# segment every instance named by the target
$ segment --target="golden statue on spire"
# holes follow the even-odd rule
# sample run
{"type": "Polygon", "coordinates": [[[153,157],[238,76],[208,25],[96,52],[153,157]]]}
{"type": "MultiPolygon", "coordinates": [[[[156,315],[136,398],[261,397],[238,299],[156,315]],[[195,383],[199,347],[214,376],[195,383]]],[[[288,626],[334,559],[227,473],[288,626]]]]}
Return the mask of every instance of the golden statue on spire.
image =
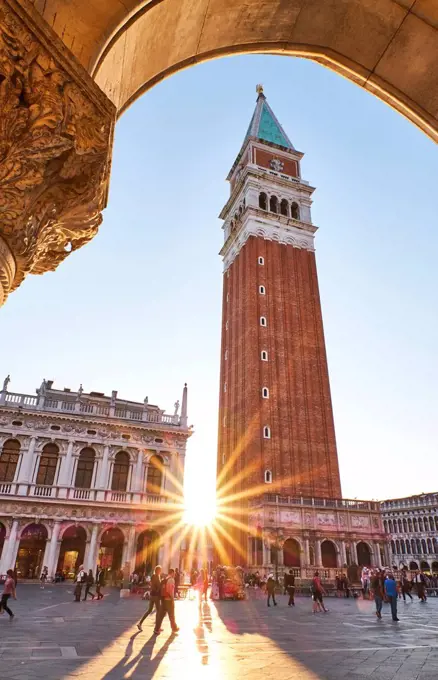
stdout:
{"type": "Polygon", "coordinates": [[[258,95],[263,94],[264,92],[263,85],[261,84],[257,84],[256,87],[256,91],[258,95]]]}

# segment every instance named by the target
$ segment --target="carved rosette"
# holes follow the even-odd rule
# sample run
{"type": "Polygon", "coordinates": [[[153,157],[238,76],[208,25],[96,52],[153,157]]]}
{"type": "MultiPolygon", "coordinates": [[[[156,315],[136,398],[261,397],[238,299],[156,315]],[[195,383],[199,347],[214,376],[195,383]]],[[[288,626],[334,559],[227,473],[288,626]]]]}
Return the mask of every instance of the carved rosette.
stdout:
{"type": "Polygon", "coordinates": [[[0,304],[5,300],[8,293],[18,287],[28,273],[40,274],[54,270],[69,254],[94,238],[102,219],[101,210],[106,206],[115,108],[30,4],[11,0],[0,0],[0,304]]]}

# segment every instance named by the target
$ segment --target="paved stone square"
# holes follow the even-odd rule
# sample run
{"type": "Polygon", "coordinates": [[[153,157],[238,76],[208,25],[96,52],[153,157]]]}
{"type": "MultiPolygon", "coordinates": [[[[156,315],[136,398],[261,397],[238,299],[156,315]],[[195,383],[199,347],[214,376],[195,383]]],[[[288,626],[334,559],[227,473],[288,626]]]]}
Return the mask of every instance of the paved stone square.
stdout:
{"type": "Polygon", "coordinates": [[[266,608],[265,601],[253,600],[245,602],[204,603],[200,611],[195,600],[176,602],[176,617],[181,630],[177,636],[171,635],[168,620],[164,621],[164,632],[157,638],[152,634],[153,620],[146,620],[142,633],[137,631],[136,624],[146,604],[136,597],[120,600],[118,591],[107,589],[105,600],[73,603],[73,587],[68,585],[48,585],[43,591],[36,585],[18,584],[18,601],[10,603],[17,616],[10,622],[6,614],[0,617],[0,680],[120,680],[126,678],[164,680],[222,680],[226,678],[277,680],[363,680],[370,678],[385,680],[436,680],[438,676],[438,599],[430,598],[424,606],[416,600],[405,605],[399,600],[400,623],[393,623],[385,604],[382,623],[376,620],[372,601],[327,599],[329,613],[312,615],[310,598],[299,597],[295,608],[289,608],[285,597],[279,596],[279,607],[266,608]]]}

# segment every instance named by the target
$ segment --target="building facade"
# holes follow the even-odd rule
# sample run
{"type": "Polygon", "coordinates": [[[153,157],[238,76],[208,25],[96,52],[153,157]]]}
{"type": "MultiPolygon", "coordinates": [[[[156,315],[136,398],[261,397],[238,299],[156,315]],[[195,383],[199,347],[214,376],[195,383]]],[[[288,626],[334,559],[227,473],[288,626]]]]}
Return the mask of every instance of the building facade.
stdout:
{"type": "Polygon", "coordinates": [[[413,570],[420,569],[430,573],[438,574],[438,493],[428,493],[402,498],[382,501],[380,505],[384,529],[390,541],[391,551],[391,566],[413,570]]]}
{"type": "Polygon", "coordinates": [[[0,394],[0,574],[15,566],[20,578],[38,577],[42,566],[47,566],[51,577],[59,569],[71,574],[81,564],[94,569],[99,562],[113,574],[122,568],[149,570],[158,562],[166,566],[181,566],[183,494],[184,467],[187,441],[191,434],[187,421],[187,385],[183,389],[182,403],[176,402],[174,414],[168,415],[156,405],[121,400],[113,390],[111,397],[97,392],[85,393],[81,386],[77,392],[55,389],[52,381],[44,381],[34,396],[9,392],[9,375],[0,394]]]}
{"type": "Polygon", "coordinates": [[[244,142],[227,178],[230,183],[230,197],[220,216],[223,220],[224,244],[221,253],[224,265],[217,479],[219,502],[222,506],[223,532],[227,556],[232,563],[263,564],[271,550],[261,551],[259,541],[273,543],[269,517],[275,512],[276,535],[288,536],[290,527],[282,519],[291,516],[301,533],[296,535],[303,564],[310,564],[310,535],[302,533],[309,530],[323,533],[314,542],[315,564],[322,564],[318,542],[328,528],[338,565],[348,562],[347,547],[355,554],[353,530],[360,525],[368,544],[368,560],[380,552],[375,543],[384,539],[378,508],[366,505],[366,516],[353,512],[351,522],[347,516],[352,506],[341,500],[341,488],[314,245],[316,228],[311,219],[311,199],[314,189],[301,175],[302,153],[296,150],[268,104],[262,88],[258,86],[258,99],[244,142]],[[248,547],[248,519],[250,532],[259,532],[258,524],[252,526],[248,503],[257,505],[262,524],[262,536],[252,536],[259,548],[248,547]],[[284,501],[263,503],[266,498],[286,498],[285,504],[307,508],[306,514],[278,509],[284,501]],[[325,500],[332,502],[343,511],[326,513],[321,507],[325,500]]]}

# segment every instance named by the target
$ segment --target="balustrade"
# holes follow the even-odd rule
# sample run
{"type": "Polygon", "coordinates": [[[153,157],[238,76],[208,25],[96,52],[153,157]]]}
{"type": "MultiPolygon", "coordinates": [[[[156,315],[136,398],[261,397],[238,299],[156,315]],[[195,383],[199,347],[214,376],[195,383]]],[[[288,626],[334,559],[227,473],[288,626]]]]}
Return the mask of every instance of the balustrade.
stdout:
{"type": "Polygon", "coordinates": [[[140,421],[152,423],[169,425],[180,426],[180,417],[177,415],[171,415],[163,414],[158,411],[150,411],[139,408],[129,410],[123,407],[116,407],[114,411],[114,416],[111,415],[109,406],[83,398],[79,402],[75,399],[70,400],[64,399],[59,400],[54,398],[43,397],[38,404],[39,399],[37,396],[17,394],[18,393],[1,393],[0,405],[7,405],[21,406],[31,409],[54,411],[74,412],[77,410],[82,414],[98,415],[108,417],[115,417],[120,419],[140,421]]]}

